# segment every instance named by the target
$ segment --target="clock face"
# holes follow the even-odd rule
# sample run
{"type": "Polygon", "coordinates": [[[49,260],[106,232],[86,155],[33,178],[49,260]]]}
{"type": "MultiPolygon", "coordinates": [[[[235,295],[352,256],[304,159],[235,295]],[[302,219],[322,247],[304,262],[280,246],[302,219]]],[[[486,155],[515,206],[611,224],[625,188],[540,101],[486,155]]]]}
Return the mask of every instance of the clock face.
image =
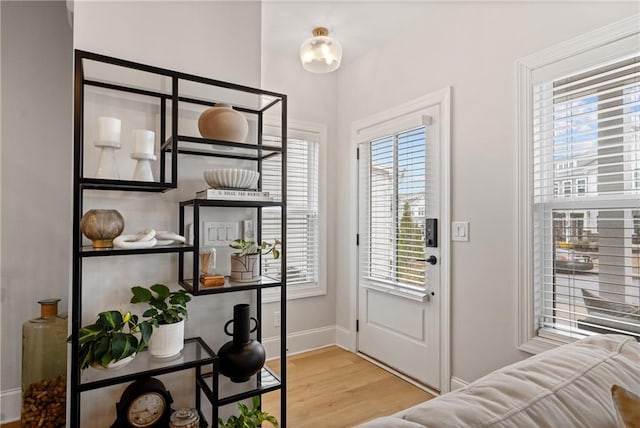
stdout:
{"type": "Polygon", "coordinates": [[[132,401],[127,410],[127,420],[134,428],[142,428],[149,427],[158,422],[163,416],[167,405],[163,396],[156,392],[150,392],[141,395],[132,401]]]}

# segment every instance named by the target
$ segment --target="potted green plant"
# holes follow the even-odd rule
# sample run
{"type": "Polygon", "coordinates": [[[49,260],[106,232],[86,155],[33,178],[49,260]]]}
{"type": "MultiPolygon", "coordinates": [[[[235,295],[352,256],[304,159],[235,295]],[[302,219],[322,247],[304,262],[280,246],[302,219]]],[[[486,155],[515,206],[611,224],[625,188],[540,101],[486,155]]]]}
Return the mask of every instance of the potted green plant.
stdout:
{"type": "Polygon", "coordinates": [[[231,273],[230,277],[232,281],[239,282],[253,282],[259,280],[260,276],[259,271],[259,265],[260,255],[272,254],[274,259],[278,259],[280,255],[279,249],[281,245],[281,241],[276,238],[272,244],[264,240],[260,245],[253,241],[246,241],[242,239],[235,239],[229,246],[237,251],[231,254],[231,273]]]}
{"type": "Polygon", "coordinates": [[[221,418],[218,419],[219,428],[256,428],[261,426],[264,422],[268,422],[275,428],[280,428],[276,418],[268,413],[259,409],[260,403],[259,397],[255,396],[252,401],[253,407],[251,410],[247,405],[238,402],[238,406],[240,414],[239,416],[232,415],[225,421],[221,418]]]}
{"type": "MultiPolygon", "coordinates": [[[[124,314],[116,310],[99,312],[97,321],[93,324],[82,327],[78,332],[79,354],[80,367],[84,369],[90,365],[97,368],[116,368],[124,366],[134,358],[136,353],[142,350],[148,343],[152,334],[152,325],[147,321],[138,322],[138,316],[128,312],[124,314]]],[[[70,336],[67,341],[72,341],[70,336]]]]}
{"type": "Polygon", "coordinates": [[[184,321],[187,317],[187,304],[192,298],[183,290],[172,292],[165,284],[154,284],[148,288],[137,286],[130,288],[133,294],[130,303],[145,303],[152,306],[141,315],[147,318],[154,329],[153,337],[149,343],[149,351],[154,357],[164,358],[176,355],[184,348],[184,321]]]}

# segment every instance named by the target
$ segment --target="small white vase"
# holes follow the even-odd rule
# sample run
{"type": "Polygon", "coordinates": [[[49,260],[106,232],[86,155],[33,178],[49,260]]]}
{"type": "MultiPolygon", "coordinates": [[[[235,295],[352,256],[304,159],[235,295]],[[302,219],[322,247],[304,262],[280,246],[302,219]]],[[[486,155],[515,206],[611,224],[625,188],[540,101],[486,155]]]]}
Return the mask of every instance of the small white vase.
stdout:
{"type": "Polygon", "coordinates": [[[200,134],[205,138],[210,139],[244,143],[249,131],[247,120],[242,113],[236,111],[228,104],[217,103],[215,107],[208,108],[201,114],[198,120],[198,126],[200,134]]]}
{"type": "Polygon", "coordinates": [[[236,282],[254,282],[260,279],[259,269],[260,255],[247,255],[245,256],[231,256],[231,269],[230,280],[236,282]]]}
{"type": "Polygon", "coordinates": [[[184,320],[177,323],[161,325],[153,328],[153,330],[148,347],[151,355],[158,358],[165,358],[177,355],[184,348],[184,320]]]}

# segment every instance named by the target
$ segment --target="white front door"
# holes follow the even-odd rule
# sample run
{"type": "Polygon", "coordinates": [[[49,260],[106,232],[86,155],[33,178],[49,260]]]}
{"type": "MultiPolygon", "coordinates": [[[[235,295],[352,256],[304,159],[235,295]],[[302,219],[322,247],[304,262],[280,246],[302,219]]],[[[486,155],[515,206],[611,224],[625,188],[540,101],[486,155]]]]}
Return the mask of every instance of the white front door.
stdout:
{"type": "Polygon", "coordinates": [[[427,244],[433,224],[429,219],[441,219],[440,207],[441,179],[440,175],[441,105],[435,104],[388,121],[380,120],[385,115],[378,115],[369,122],[360,120],[354,127],[354,137],[358,143],[359,164],[359,236],[358,325],[357,346],[359,351],[436,390],[441,390],[440,364],[440,250],[443,240],[441,222],[435,228],[437,242],[427,244]]]}

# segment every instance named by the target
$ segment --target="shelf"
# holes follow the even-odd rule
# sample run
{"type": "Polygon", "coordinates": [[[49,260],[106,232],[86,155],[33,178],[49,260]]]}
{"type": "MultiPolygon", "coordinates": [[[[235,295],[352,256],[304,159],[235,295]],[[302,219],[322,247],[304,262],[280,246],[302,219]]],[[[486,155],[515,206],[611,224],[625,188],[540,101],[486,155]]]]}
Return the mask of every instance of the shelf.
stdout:
{"type": "Polygon", "coordinates": [[[251,208],[264,207],[282,207],[283,203],[279,201],[244,200],[212,199],[194,199],[180,202],[180,206],[196,206],[223,207],[247,207],[251,208]]]}
{"type": "MultiPolygon", "coordinates": [[[[278,154],[282,152],[282,148],[278,146],[272,146],[233,142],[220,140],[214,140],[188,136],[180,135],[177,137],[178,145],[178,153],[185,154],[203,156],[210,156],[224,158],[250,160],[262,160],[278,154]]],[[[171,152],[173,139],[170,136],[161,147],[161,152],[171,152]]]]}
{"type": "Polygon", "coordinates": [[[82,372],[79,388],[81,392],[135,380],[143,376],[154,376],[196,367],[214,363],[217,359],[216,355],[204,342],[200,337],[185,340],[185,346],[179,355],[165,359],[157,358],[150,355],[148,351],[143,351],[130,363],[123,368],[111,370],[102,370],[89,367],[82,372]]]}
{"type": "Polygon", "coordinates": [[[79,180],[83,189],[108,190],[130,191],[151,192],[164,192],[176,188],[170,183],[150,182],[146,182],[127,180],[118,180],[89,178],[82,178],[79,180]]]}
{"type": "MultiPolygon", "coordinates": [[[[218,396],[218,403],[220,406],[229,404],[258,395],[281,389],[281,383],[279,377],[265,365],[258,373],[250,378],[250,380],[242,383],[234,383],[223,375],[219,375],[218,396]]],[[[213,373],[207,373],[202,376],[205,384],[211,391],[213,388],[213,373]]]]}
{"type": "Polygon", "coordinates": [[[225,277],[225,286],[209,287],[206,288],[199,286],[197,291],[194,290],[192,279],[186,279],[182,281],[179,281],[179,284],[193,295],[216,294],[239,291],[260,289],[278,287],[282,285],[281,281],[263,275],[260,281],[248,283],[230,282],[229,277],[225,277]]]}
{"type": "Polygon", "coordinates": [[[83,246],[80,250],[80,257],[95,257],[116,256],[136,254],[147,254],[170,253],[181,253],[194,251],[194,247],[192,245],[178,244],[170,244],[172,245],[158,246],[144,249],[112,248],[94,248],[90,246],[83,246]]]}
{"type": "MultiPolygon", "coordinates": [[[[198,239],[195,245],[176,244],[142,249],[117,248],[95,249],[90,246],[82,246],[79,224],[82,217],[85,199],[94,197],[94,190],[161,193],[178,187],[179,168],[185,163],[201,165],[218,164],[234,167],[247,167],[260,172],[284,165],[287,149],[287,95],[92,53],[75,50],[74,105],[74,171],[73,220],[74,224],[72,310],[71,328],[73,340],[72,350],[79,351],[78,336],[83,313],[83,290],[92,284],[83,284],[83,258],[153,254],[177,254],[178,276],[180,286],[194,295],[216,294],[252,290],[258,303],[262,297],[262,289],[279,287],[281,297],[286,297],[286,281],[265,276],[259,281],[248,283],[235,283],[226,278],[224,286],[203,288],[198,281],[198,239]],[[96,153],[85,153],[95,130],[95,120],[105,103],[110,106],[113,100],[127,101],[136,112],[130,117],[127,104],[121,114],[126,117],[122,125],[137,127],[144,123],[159,132],[158,165],[154,165],[155,182],[132,181],[129,174],[124,181],[83,176],[96,153]],[[248,118],[251,124],[250,142],[236,142],[200,138],[196,127],[196,120],[204,109],[225,102],[248,118]],[[273,137],[263,135],[271,126],[271,117],[277,121],[272,125],[279,128],[273,137]]],[[[80,369],[77,354],[72,357],[70,374],[69,419],[70,426],[80,426],[92,422],[83,420],[81,411],[82,393],[133,381],[143,376],[155,376],[187,370],[195,371],[195,390],[196,396],[195,405],[205,426],[201,394],[205,395],[211,405],[210,425],[217,426],[219,406],[276,390],[281,391],[280,408],[281,427],[286,427],[286,335],[280,334],[280,351],[284,363],[280,377],[265,367],[248,381],[239,384],[219,375],[218,357],[200,337],[185,340],[185,348],[178,356],[168,359],[157,359],[144,350],[125,367],[116,370],[80,369]]],[[[183,197],[194,197],[179,204],[179,230],[185,232],[185,211],[193,217],[193,236],[200,238],[200,207],[226,207],[237,208],[226,213],[249,216],[260,222],[264,213],[270,211],[283,213],[286,209],[286,184],[280,169],[279,191],[273,193],[279,200],[256,200],[196,199],[195,194],[185,193],[189,186],[182,189],[183,197]]],[[[286,218],[283,214],[280,218],[280,229],[286,234],[286,218]]],[[[179,176],[187,181],[199,171],[195,170],[179,176]]],[[[280,311],[286,313],[286,298],[280,298],[280,311]]],[[[286,331],[286,319],[282,319],[281,333],[286,331]]],[[[262,228],[258,227],[256,239],[260,238],[262,228]]],[[[140,200],[137,206],[144,206],[145,200],[140,200]]],[[[263,273],[278,274],[273,269],[263,273]]],[[[286,255],[286,242],[281,249],[286,255]]]]}

